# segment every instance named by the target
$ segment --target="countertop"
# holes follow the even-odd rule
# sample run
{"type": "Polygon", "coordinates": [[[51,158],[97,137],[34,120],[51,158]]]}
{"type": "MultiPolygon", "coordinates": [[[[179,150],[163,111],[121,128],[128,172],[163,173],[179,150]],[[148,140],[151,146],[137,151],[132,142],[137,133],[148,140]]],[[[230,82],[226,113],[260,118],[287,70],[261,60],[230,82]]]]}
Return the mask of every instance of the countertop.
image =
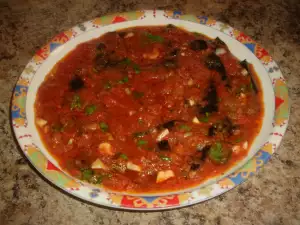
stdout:
{"type": "Polygon", "coordinates": [[[228,0],[146,0],[142,1],[134,0],[104,0],[100,1],[88,0],[83,1],[59,0],[44,1],[32,0],[14,0],[6,1],[0,0],[0,182],[0,225],[87,225],[91,224],[170,225],[188,224],[193,225],[255,225],[300,225],[300,148],[298,142],[300,138],[300,2],[296,0],[275,0],[271,1],[259,0],[228,0]],[[109,13],[151,8],[164,9],[176,9],[195,14],[211,16],[232,26],[244,32],[264,46],[278,63],[284,75],[287,80],[291,102],[291,115],[289,125],[283,141],[280,147],[261,171],[236,188],[214,199],[189,207],[170,211],[141,213],[134,212],[116,211],[91,205],[70,197],[51,186],[36,173],[29,165],[27,160],[23,158],[14,139],[9,119],[9,110],[13,87],[25,66],[35,52],[56,34],[77,24],[109,13]]]}

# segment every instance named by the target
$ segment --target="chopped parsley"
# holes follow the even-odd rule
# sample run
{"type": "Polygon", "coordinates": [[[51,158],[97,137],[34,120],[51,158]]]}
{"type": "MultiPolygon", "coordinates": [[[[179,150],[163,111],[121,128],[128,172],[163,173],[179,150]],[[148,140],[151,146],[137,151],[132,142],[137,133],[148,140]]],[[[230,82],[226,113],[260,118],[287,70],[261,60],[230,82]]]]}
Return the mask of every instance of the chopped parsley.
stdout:
{"type": "Polygon", "coordinates": [[[134,65],[132,66],[136,74],[139,74],[141,71],[140,67],[138,67],[140,66],[136,64],[132,64],[134,65]]]}
{"type": "Polygon", "coordinates": [[[149,143],[145,140],[140,139],[140,140],[137,141],[137,145],[140,147],[148,144],[149,143]]]}
{"type": "Polygon", "coordinates": [[[94,113],[96,110],[96,105],[90,105],[85,108],[85,113],[86,115],[90,115],[94,113]]]}
{"type": "Polygon", "coordinates": [[[79,95],[74,95],[72,100],[70,108],[72,109],[70,110],[79,109],[81,108],[81,100],[79,95]]]}
{"type": "Polygon", "coordinates": [[[123,159],[128,160],[128,156],[126,154],[122,153],[118,156],[123,159]]]}
{"type": "Polygon", "coordinates": [[[81,179],[84,180],[89,181],[92,177],[94,173],[95,172],[91,169],[87,168],[83,168],[82,170],[81,168],[81,179]]]}
{"type": "Polygon", "coordinates": [[[164,42],[164,38],[158,35],[154,35],[150,33],[146,32],[145,31],[145,36],[152,42],[156,42],[160,43],[164,42]]]}
{"type": "Polygon", "coordinates": [[[105,122],[101,122],[99,125],[101,130],[104,132],[107,132],[109,128],[107,124],[105,122]]]}
{"type": "Polygon", "coordinates": [[[192,129],[188,126],[184,124],[179,126],[180,130],[189,131],[192,129]]]}
{"type": "Polygon", "coordinates": [[[144,93],[143,92],[133,91],[132,94],[134,97],[134,98],[138,99],[143,97],[144,95],[144,93]]]}
{"type": "Polygon", "coordinates": [[[230,152],[224,150],[221,143],[220,142],[216,142],[215,144],[210,147],[209,154],[209,158],[214,162],[218,164],[222,164],[227,162],[230,156],[230,152]]]}
{"type": "Polygon", "coordinates": [[[164,161],[172,161],[170,157],[162,155],[158,156],[164,161]]]}
{"type": "Polygon", "coordinates": [[[108,90],[112,88],[112,85],[110,81],[106,82],[104,85],[104,89],[108,90]]]}
{"type": "Polygon", "coordinates": [[[129,80],[130,79],[126,76],[119,81],[118,82],[119,84],[123,84],[128,82],[129,80]]]}

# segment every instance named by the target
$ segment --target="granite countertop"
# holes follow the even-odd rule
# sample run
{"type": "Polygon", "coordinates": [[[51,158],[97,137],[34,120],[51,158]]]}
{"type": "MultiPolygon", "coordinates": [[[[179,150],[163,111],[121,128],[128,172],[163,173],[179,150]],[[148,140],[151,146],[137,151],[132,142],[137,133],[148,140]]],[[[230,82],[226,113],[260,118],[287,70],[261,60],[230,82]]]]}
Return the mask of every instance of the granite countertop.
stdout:
{"type": "Polygon", "coordinates": [[[259,0],[227,0],[147,0],[141,1],[133,0],[103,1],[89,0],[82,1],[60,0],[43,1],[33,0],[0,0],[0,158],[0,225],[59,225],[122,224],[177,225],[181,224],[208,225],[253,225],[300,225],[300,150],[298,142],[300,138],[300,0],[275,0],[271,1],[259,0]],[[17,144],[14,140],[9,120],[9,107],[13,88],[20,74],[36,50],[48,41],[56,34],[77,24],[108,13],[150,8],[167,9],[177,9],[190,13],[212,16],[219,20],[227,23],[244,32],[263,45],[278,63],[288,83],[290,96],[292,105],[290,122],[285,137],[280,147],[260,172],[233,190],[206,202],[186,208],[162,212],[144,213],[117,211],[94,206],[72,198],[52,187],[33,170],[19,152],[17,144]]]}

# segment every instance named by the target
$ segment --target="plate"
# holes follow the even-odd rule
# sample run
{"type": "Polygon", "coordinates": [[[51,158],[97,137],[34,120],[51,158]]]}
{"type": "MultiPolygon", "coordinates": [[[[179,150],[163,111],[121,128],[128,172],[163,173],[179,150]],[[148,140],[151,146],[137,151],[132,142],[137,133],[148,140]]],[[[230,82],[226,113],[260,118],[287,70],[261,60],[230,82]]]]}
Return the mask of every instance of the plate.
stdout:
{"type": "Polygon", "coordinates": [[[16,85],[13,96],[11,110],[12,125],[19,144],[25,155],[40,173],[54,184],[65,191],[77,197],[95,204],[114,208],[136,210],[162,210],[190,205],[204,201],[219,195],[233,188],[258,171],[268,160],[280,143],[287,127],[289,112],[289,105],[288,90],[279,68],[267,51],[243,33],[225,24],[208,17],[203,16],[185,15],[178,11],[162,11],[153,10],[149,11],[137,11],[104,16],[78,25],[58,35],[38,51],[27,65],[20,77],[16,85]],[[178,192],[141,195],[129,195],[121,193],[113,193],[75,179],[61,170],[56,162],[47,151],[43,145],[34,124],[34,112],[33,107],[37,89],[47,74],[57,62],[78,44],[100,36],[107,32],[134,26],[171,24],[185,28],[190,31],[196,31],[212,38],[219,37],[225,42],[232,53],[240,60],[246,59],[253,64],[262,84],[265,113],[261,130],[259,134],[254,141],[247,157],[223,175],[208,180],[196,188],[185,190],[178,192]]]}

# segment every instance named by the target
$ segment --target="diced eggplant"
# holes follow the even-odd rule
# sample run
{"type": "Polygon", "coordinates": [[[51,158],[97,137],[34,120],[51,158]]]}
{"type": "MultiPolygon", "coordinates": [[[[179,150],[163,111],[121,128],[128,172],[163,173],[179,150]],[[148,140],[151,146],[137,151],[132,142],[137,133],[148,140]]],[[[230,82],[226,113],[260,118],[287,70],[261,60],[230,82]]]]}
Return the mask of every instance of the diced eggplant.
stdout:
{"type": "Polygon", "coordinates": [[[211,70],[215,70],[216,71],[221,75],[221,79],[224,80],[228,79],[227,78],[226,71],[224,66],[220,58],[214,53],[211,53],[206,59],[205,63],[207,67],[211,70]]]}
{"type": "Polygon", "coordinates": [[[202,150],[201,152],[202,152],[201,158],[199,158],[203,161],[205,161],[205,160],[207,157],[209,150],[211,146],[210,145],[206,145],[202,150]]]}
{"type": "Polygon", "coordinates": [[[199,110],[200,114],[203,114],[217,112],[218,110],[218,97],[216,88],[214,84],[215,83],[211,83],[208,89],[206,97],[203,99],[208,102],[204,107],[200,107],[199,110]]]}
{"type": "Polygon", "coordinates": [[[208,132],[208,136],[213,136],[217,134],[218,133],[222,133],[227,136],[232,136],[235,130],[235,127],[232,122],[227,116],[225,119],[220,122],[214,124],[210,127],[208,132]]]}
{"type": "Polygon", "coordinates": [[[106,45],[103,43],[99,43],[96,48],[98,49],[96,50],[103,51],[106,49],[106,45]]]}
{"type": "Polygon", "coordinates": [[[161,125],[162,127],[168,129],[172,129],[175,125],[176,120],[173,120],[169,121],[161,125]]]}
{"type": "Polygon", "coordinates": [[[216,134],[216,130],[215,132],[216,129],[213,124],[210,128],[209,126],[208,135],[208,136],[212,137],[213,136],[216,134]]]}
{"type": "Polygon", "coordinates": [[[69,83],[70,88],[72,91],[76,91],[84,87],[84,82],[81,77],[77,76],[74,76],[69,83]]]}
{"type": "Polygon", "coordinates": [[[98,71],[100,71],[104,69],[108,66],[109,62],[108,58],[105,56],[107,55],[99,54],[95,57],[94,62],[94,68],[98,71]]]}
{"type": "Polygon", "coordinates": [[[205,50],[209,47],[208,46],[205,40],[197,39],[199,40],[194,40],[190,42],[189,46],[192,50],[197,51],[205,50]]]}
{"type": "Polygon", "coordinates": [[[218,46],[225,46],[226,45],[218,36],[216,39],[215,37],[214,43],[218,46]]]}
{"type": "Polygon", "coordinates": [[[168,57],[176,57],[178,55],[179,51],[179,49],[177,48],[173,49],[168,55],[168,57]]]}
{"type": "Polygon", "coordinates": [[[176,26],[172,24],[168,24],[166,27],[167,29],[171,29],[178,28],[176,26]]]}
{"type": "Polygon", "coordinates": [[[193,156],[191,162],[190,166],[190,170],[194,171],[199,169],[202,166],[208,155],[208,153],[211,147],[210,145],[203,144],[199,144],[197,147],[197,152],[195,156],[193,156]]]}
{"type": "Polygon", "coordinates": [[[171,150],[168,140],[163,140],[158,142],[157,141],[158,150],[163,151],[167,151],[171,150]]]}
{"type": "Polygon", "coordinates": [[[251,85],[255,93],[258,93],[258,89],[254,78],[253,77],[253,73],[252,75],[250,68],[249,70],[249,65],[246,59],[242,61],[241,60],[240,65],[245,69],[246,69],[251,78],[251,85]]]}
{"type": "Polygon", "coordinates": [[[127,34],[127,32],[118,32],[118,35],[122,38],[124,38],[127,34]]]}
{"type": "Polygon", "coordinates": [[[194,171],[199,169],[201,165],[200,163],[192,163],[190,169],[194,171]]]}
{"type": "Polygon", "coordinates": [[[246,59],[242,61],[241,60],[240,64],[242,67],[248,71],[249,71],[248,64],[247,60],[246,59]]]}

